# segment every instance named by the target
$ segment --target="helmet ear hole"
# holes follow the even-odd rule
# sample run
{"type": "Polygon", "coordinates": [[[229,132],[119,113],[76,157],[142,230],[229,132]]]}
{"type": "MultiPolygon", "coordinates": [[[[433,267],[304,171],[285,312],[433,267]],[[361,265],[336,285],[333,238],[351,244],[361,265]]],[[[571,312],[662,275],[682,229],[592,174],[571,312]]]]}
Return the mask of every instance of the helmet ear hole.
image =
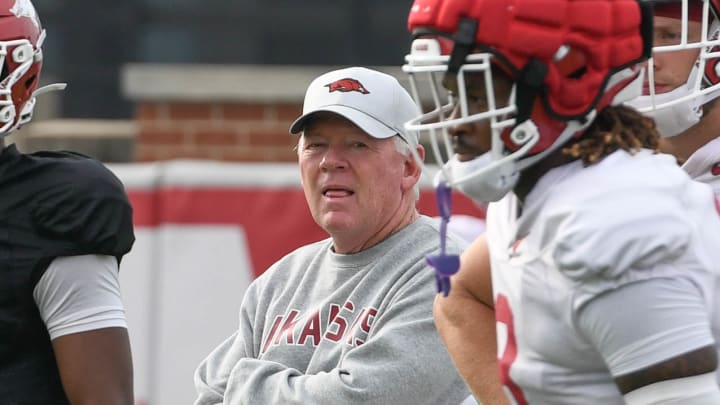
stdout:
{"type": "Polygon", "coordinates": [[[587,58],[583,53],[567,45],[563,45],[558,51],[553,59],[554,64],[558,73],[563,77],[570,78],[580,78],[587,70],[587,58]]]}
{"type": "Polygon", "coordinates": [[[21,64],[29,60],[33,57],[33,47],[29,44],[24,44],[16,47],[12,52],[12,57],[14,62],[21,64]]]}
{"type": "Polygon", "coordinates": [[[8,105],[1,109],[0,110],[0,122],[6,123],[11,121],[14,117],[14,106],[12,105],[8,105]]]}
{"type": "Polygon", "coordinates": [[[32,87],[36,81],[37,75],[31,75],[25,82],[25,88],[28,89],[32,88],[32,87]]]}

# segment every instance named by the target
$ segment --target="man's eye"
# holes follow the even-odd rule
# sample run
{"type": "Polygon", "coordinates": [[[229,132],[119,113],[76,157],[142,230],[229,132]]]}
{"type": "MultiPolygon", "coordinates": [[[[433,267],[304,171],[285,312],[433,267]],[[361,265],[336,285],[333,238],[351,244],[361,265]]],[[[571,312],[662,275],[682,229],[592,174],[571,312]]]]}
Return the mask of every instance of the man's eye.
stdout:
{"type": "Polygon", "coordinates": [[[352,145],[355,148],[363,148],[367,147],[367,144],[363,143],[365,142],[361,142],[357,141],[359,142],[353,142],[352,145]]]}
{"type": "Polygon", "coordinates": [[[678,32],[665,31],[663,32],[656,33],[655,38],[655,44],[679,44],[682,37],[682,33],[678,32]]]}
{"type": "Polygon", "coordinates": [[[487,99],[484,95],[482,96],[478,96],[470,94],[468,94],[467,98],[470,103],[472,103],[483,104],[483,105],[487,104],[487,99]]]}

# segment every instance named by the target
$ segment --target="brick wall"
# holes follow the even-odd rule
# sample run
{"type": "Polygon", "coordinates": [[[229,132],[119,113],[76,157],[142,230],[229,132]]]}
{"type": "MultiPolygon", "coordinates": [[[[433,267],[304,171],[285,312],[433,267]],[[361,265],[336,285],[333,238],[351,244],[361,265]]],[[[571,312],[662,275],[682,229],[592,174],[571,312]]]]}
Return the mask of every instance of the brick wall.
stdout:
{"type": "MultiPolygon", "coordinates": [[[[288,133],[289,126],[301,113],[305,90],[313,79],[337,66],[200,65],[130,64],[123,67],[121,74],[122,93],[135,104],[136,135],[134,141],[134,160],[140,162],[193,158],[229,161],[262,162],[296,162],[295,150],[296,137],[288,133]]],[[[399,67],[369,66],[395,76],[403,83],[405,78],[399,67]]]]}
{"type": "Polygon", "coordinates": [[[137,134],[135,141],[135,160],[139,162],[167,160],[179,158],[191,158],[227,161],[237,161],[260,162],[264,161],[291,162],[296,161],[296,155],[293,149],[296,143],[296,137],[289,134],[288,129],[293,120],[301,113],[302,107],[300,103],[202,102],[177,102],[143,101],[136,106],[137,134]]]}

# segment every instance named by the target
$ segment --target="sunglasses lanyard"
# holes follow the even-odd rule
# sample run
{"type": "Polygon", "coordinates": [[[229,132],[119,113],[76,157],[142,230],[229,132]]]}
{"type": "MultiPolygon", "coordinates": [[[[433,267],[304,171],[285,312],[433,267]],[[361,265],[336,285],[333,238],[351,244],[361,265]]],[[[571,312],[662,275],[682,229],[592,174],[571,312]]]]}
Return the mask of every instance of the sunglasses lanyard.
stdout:
{"type": "Polygon", "coordinates": [[[450,277],[458,272],[460,265],[459,254],[450,255],[446,254],[447,228],[450,218],[452,203],[452,190],[446,183],[441,181],[436,188],[436,198],[437,204],[441,218],[439,235],[440,237],[440,253],[436,255],[430,255],[426,257],[426,262],[435,269],[435,273],[438,293],[443,293],[443,296],[447,297],[451,288],[450,277]]]}

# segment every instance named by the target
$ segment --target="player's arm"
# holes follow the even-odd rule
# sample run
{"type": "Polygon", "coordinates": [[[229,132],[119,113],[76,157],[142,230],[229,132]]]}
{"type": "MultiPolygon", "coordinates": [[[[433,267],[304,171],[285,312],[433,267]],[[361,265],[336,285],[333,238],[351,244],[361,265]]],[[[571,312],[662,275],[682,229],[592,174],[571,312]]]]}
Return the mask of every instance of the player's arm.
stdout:
{"type": "Polygon", "coordinates": [[[452,287],[448,296],[437,295],[434,304],[434,317],[439,332],[458,370],[473,393],[484,405],[507,404],[508,401],[503,392],[499,377],[497,357],[495,322],[488,247],[485,235],[481,235],[466,249],[461,257],[461,269],[452,279],[452,287]]]}
{"type": "Polygon", "coordinates": [[[669,404],[683,404],[706,405],[720,403],[720,391],[714,375],[718,366],[717,354],[701,292],[692,281],[678,278],[664,278],[639,281],[608,292],[589,302],[578,314],[578,324],[584,334],[603,356],[627,404],[632,405],[669,404]]]}
{"type": "Polygon", "coordinates": [[[133,372],[130,345],[119,286],[117,261],[115,257],[100,255],[85,255],[58,258],[53,261],[35,286],[34,297],[41,316],[47,326],[51,339],[61,380],[71,405],[97,404],[112,405],[132,405],[134,401],[133,386],[133,372]]]}
{"type": "Polygon", "coordinates": [[[130,405],[134,404],[133,391],[133,373],[129,340],[127,329],[118,327],[112,327],[65,335],[53,340],[53,346],[63,386],[70,402],[73,405],[93,404],[122,405],[130,405]]]}

